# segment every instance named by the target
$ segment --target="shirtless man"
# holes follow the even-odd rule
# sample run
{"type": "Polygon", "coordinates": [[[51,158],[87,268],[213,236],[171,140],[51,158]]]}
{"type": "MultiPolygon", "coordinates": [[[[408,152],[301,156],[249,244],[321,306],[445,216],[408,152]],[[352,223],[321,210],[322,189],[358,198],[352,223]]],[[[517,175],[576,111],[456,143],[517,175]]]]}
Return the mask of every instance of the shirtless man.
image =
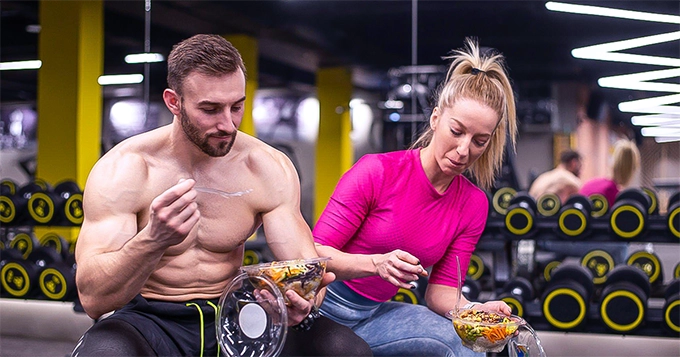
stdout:
{"type": "Polygon", "coordinates": [[[538,176],[531,185],[529,193],[535,200],[546,194],[551,193],[558,196],[563,205],[572,195],[577,194],[582,185],[582,183],[579,177],[582,164],[582,160],[581,156],[578,152],[571,150],[564,150],[560,156],[560,162],[557,167],[538,176]]]}
{"type": "MultiPolygon", "coordinates": [[[[221,36],[197,35],[176,45],[168,57],[168,88],[163,93],[164,102],[174,116],[172,123],[124,141],[105,154],[91,170],[84,192],[85,217],[78,240],[76,255],[78,266],[76,277],[80,301],[86,313],[94,319],[115,310],[113,314],[97,322],[83,337],[74,351],[74,356],[139,356],[143,355],[182,356],[217,355],[214,320],[202,317],[215,317],[217,300],[237,273],[243,259],[245,241],[263,224],[270,251],[280,260],[317,257],[310,230],[299,210],[299,181],[295,168],[285,155],[255,138],[237,130],[244,114],[245,90],[245,67],[237,50],[221,36]],[[243,196],[227,198],[197,190],[199,186],[230,192],[243,191],[243,196]]],[[[313,303],[288,290],[290,302],[288,309],[289,327],[298,324],[309,314],[313,303]]],[[[332,272],[324,277],[324,285],[334,278],[332,272]]]]}

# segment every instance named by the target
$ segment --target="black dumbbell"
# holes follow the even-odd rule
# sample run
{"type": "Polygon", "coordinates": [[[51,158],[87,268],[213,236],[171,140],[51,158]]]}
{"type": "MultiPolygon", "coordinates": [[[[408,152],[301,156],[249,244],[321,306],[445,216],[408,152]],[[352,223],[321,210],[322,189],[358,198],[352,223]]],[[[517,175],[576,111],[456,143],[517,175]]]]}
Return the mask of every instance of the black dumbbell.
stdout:
{"type": "Polygon", "coordinates": [[[3,292],[5,296],[17,298],[24,298],[28,299],[38,297],[40,293],[38,278],[42,270],[48,265],[61,260],[61,256],[52,249],[47,247],[36,246],[31,251],[27,258],[22,257],[14,257],[6,260],[2,266],[1,272],[3,292]]]}
{"type": "Polygon", "coordinates": [[[512,308],[512,313],[518,316],[523,317],[525,314],[527,303],[531,302],[534,298],[534,288],[531,282],[525,278],[517,276],[512,278],[504,285],[502,293],[497,298],[507,303],[512,308]]]}
{"type": "Polygon", "coordinates": [[[16,194],[16,193],[18,186],[14,180],[10,179],[4,179],[0,181],[0,194],[3,195],[12,195],[16,194]]]}
{"type": "Polygon", "coordinates": [[[31,194],[26,205],[32,224],[41,225],[45,225],[52,224],[54,217],[58,214],[55,205],[55,195],[52,191],[52,187],[46,184],[39,184],[43,181],[36,181],[32,183],[41,188],[31,194]]]}
{"type": "Polygon", "coordinates": [[[598,285],[603,284],[606,280],[607,274],[616,266],[613,257],[606,251],[599,249],[593,249],[585,254],[581,259],[581,265],[590,270],[593,276],[593,284],[598,285]]]}
{"type": "Polygon", "coordinates": [[[482,280],[485,278],[490,276],[490,271],[480,256],[476,254],[472,254],[469,261],[468,268],[466,272],[467,279],[478,281],[482,280]]]}
{"type": "Polygon", "coordinates": [[[22,233],[17,234],[12,237],[8,245],[10,248],[14,248],[22,253],[22,258],[27,259],[28,257],[35,248],[40,246],[39,242],[32,233],[22,233]]]}
{"type": "Polygon", "coordinates": [[[561,330],[574,330],[582,328],[586,323],[588,314],[590,301],[594,291],[593,277],[589,270],[578,264],[570,263],[562,263],[552,271],[551,277],[542,295],[541,302],[543,315],[548,323],[555,328],[561,330]]]}
{"type": "Polygon", "coordinates": [[[68,301],[73,301],[77,296],[77,291],[75,281],[76,262],[73,255],[69,255],[65,260],[58,260],[48,264],[41,270],[38,279],[38,283],[43,296],[49,300],[68,301]]]}
{"type": "Polygon", "coordinates": [[[637,238],[644,233],[647,225],[648,211],[651,205],[651,199],[645,191],[635,188],[628,188],[618,193],[614,206],[612,207],[609,219],[609,225],[610,233],[617,237],[624,239],[632,239],[637,238]]]}
{"type": "Polygon", "coordinates": [[[53,224],[74,225],[81,225],[84,217],[82,201],[83,197],[82,191],[77,183],[71,180],[65,180],[56,185],[53,190],[54,195],[55,213],[53,224]]]}
{"type": "Polygon", "coordinates": [[[651,291],[651,287],[645,274],[641,270],[628,265],[618,265],[607,276],[601,295],[599,308],[601,318],[606,327],[615,332],[620,333],[632,332],[644,323],[647,312],[647,302],[651,291]]]}
{"type": "Polygon", "coordinates": [[[672,334],[677,337],[680,332],[680,279],[676,278],[667,285],[664,296],[663,317],[665,328],[672,334]]]}
{"type": "Polygon", "coordinates": [[[561,208],[561,202],[559,198],[556,194],[552,193],[545,193],[538,198],[536,202],[537,206],[538,214],[544,217],[550,217],[554,216],[558,213],[561,208]]]}
{"type": "Polygon", "coordinates": [[[516,190],[510,187],[502,187],[494,192],[491,203],[494,212],[502,216],[506,215],[509,206],[512,199],[516,194],[516,190]]]}
{"type": "Polygon", "coordinates": [[[50,247],[56,251],[64,260],[70,255],[72,254],[70,250],[70,245],[66,239],[60,235],[56,233],[52,232],[48,232],[39,239],[40,246],[46,247],[50,247]]]}
{"type": "Polygon", "coordinates": [[[253,249],[246,249],[244,252],[243,265],[252,265],[260,263],[262,260],[262,253],[257,250],[253,249]]]}
{"type": "Polygon", "coordinates": [[[642,250],[631,253],[626,260],[626,264],[632,266],[639,268],[647,277],[652,287],[653,291],[652,295],[657,295],[656,292],[663,287],[663,269],[661,261],[658,256],[654,253],[642,250]]]}
{"type": "Polygon", "coordinates": [[[592,201],[585,196],[576,194],[571,196],[565,203],[558,214],[557,232],[561,237],[569,239],[582,239],[590,234],[590,223],[592,208],[592,201]]]}
{"type": "Polygon", "coordinates": [[[667,221],[668,231],[671,236],[680,239],[680,191],[675,193],[670,197],[668,202],[667,217],[667,221]]]}
{"type": "Polygon", "coordinates": [[[609,203],[606,197],[601,194],[597,193],[588,196],[592,204],[591,217],[596,218],[604,217],[609,211],[609,203]]]}
{"type": "Polygon", "coordinates": [[[0,222],[2,225],[13,226],[22,225],[28,223],[32,223],[28,208],[28,203],[33,194],[39,192],[43,192],[43,187],[38,182],[34,181],[28,183],[21,187],[14,193],[8,190],[0,195],[0,222]]]}
{"type": "Polygon", "coordinates": [[[536,271],[537,273],[533,282],[534,287],[536,292],[543,291],[549,282],[551,278],[551,274],[554,269],[561,264],[560,258],[556,254],[551,257],[536,257],[536,271]]]}
{"type": "Polygon", "coordinates": [[[516,237],[528,237],[532,235],[536,232],[535,226],[535,220],[537,209],[536,203],[533,198],[526,192],[519,192],[511,200],[505,216],[505,227],[504,231],[511,236],[516,237]]]}
{"type": "Polygon", "coordinates": [[[467,276],[463,284],[462,289],[462,293],[469,301],[473,301],[477,300],[482,290],[482,285],[478,280],[474,280],[467,276]]]}
{"type": "Polygon", "coordinates": [[[466,277],[463,287],[463,292],[468,291],[471,297],[468,299],[474,299],[475,294],[478,296],[481,291],[485,289],[491,289],[492,281],[491,276],[493,272],[479,254],[471,254],[467,269],[465,273],[466,277]]]}
{"type": "Polygon", "coordinates": [[[646,187],[642,187],[642,189],[648,196],[650,200],[650,205],[648,208],[648,215],[658,215],[659,211],[658,197],[657,193],[653,189],[646,187]]]}

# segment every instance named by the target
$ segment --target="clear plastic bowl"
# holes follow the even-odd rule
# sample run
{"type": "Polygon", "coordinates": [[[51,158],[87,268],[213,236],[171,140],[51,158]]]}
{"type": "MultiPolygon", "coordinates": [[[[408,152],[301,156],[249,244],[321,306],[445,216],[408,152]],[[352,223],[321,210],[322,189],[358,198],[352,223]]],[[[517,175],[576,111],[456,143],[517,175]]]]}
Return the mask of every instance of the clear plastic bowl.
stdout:
{"type": "Polygon", "coordinates": [[[241,273],[231,282],[219,300],[218,318],[216,322],[216,337],[224,356],[233,357],[275,357],[279,355],[285,343],[287,331],[287,309],[282,294],[274,283],[263,277],[249,277],[246,273],[241,273]]]}
{"type": "Polygon", "coordinates": [[[322,278],[326,270],[327,262],[331,258],[327,257],[320,257],[316,258],[278,261],[240,267],[249,277],[265,277],[274,283],[279,289],[283,295],[287,304],[288,302],[285,292],[289,290],[293,290],[306,300],[313,299],[318,293],[322,278]]]}
{"type": "Polygon", "coordinates": [[[454,329],[461,339],[464,346],[476,352],[501,352],[508,342],[516,333],[521,325],[526,324],[525,320],[515,315],[505,316],[490,312],[479,310],[465,309],[458,312],[450,311],[446,314],[452,321],[454,329]]]}

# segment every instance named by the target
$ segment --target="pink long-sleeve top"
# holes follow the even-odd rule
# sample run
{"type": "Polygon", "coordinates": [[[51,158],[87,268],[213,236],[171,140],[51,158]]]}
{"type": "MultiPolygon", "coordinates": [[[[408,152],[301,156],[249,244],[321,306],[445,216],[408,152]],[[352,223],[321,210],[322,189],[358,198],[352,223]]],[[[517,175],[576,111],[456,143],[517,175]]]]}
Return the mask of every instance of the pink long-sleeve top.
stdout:
{"type": "MultiPolygon", "coordinates": [[[[470,257],[485,227],[488,211],[488,200],[486,194],[462,175],[457,175],[443,194],[438,193],[427,177],[421,163],[418,149],[378,154],[364,155],[340,180],[327,206],[313,229],[315,241],[348,253],[361,254],[383,254],[399,249],[409,252],[418,258],[424,267],[433,267],[428,282],[457,287],[456,255],[459,257],[464,280],[470,257]]],[[[350,288],[364,297],[377,301],[387,301],[395,295],[399,288],[377,276],[372,276],[344,281],[350,288]]]]}

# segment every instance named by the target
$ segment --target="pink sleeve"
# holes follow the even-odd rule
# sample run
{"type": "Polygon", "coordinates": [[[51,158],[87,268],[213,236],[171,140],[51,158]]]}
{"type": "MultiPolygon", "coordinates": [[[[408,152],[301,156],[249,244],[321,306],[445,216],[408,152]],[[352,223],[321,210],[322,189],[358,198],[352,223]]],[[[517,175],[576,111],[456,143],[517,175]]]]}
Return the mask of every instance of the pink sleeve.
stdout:
{"type": "Polygon", "coordinates": [[[364,155],[354,166],[341,177],[329,201],[313,230],[315,242],[338,249],[342,248],[354,235],[373,205],[376,189],[382,183],[383,167],[376,155],[364,155]]]}
{"type": "Polygon", "coordinates": [[[488,199],[485,193],[476,188],[469,193],[472,197],[463,204],[460,217],[466,217],[465,221],[461,222],[461,233],[452,240],[444,255],[434,266],[428,282],[457,287],[457,267],[456,256],[459,257],[462,276],[460,281],[464,282],[471,255],[474,251],[481,235],[485,229],[489,207],[488,203],[488,199]]]}

